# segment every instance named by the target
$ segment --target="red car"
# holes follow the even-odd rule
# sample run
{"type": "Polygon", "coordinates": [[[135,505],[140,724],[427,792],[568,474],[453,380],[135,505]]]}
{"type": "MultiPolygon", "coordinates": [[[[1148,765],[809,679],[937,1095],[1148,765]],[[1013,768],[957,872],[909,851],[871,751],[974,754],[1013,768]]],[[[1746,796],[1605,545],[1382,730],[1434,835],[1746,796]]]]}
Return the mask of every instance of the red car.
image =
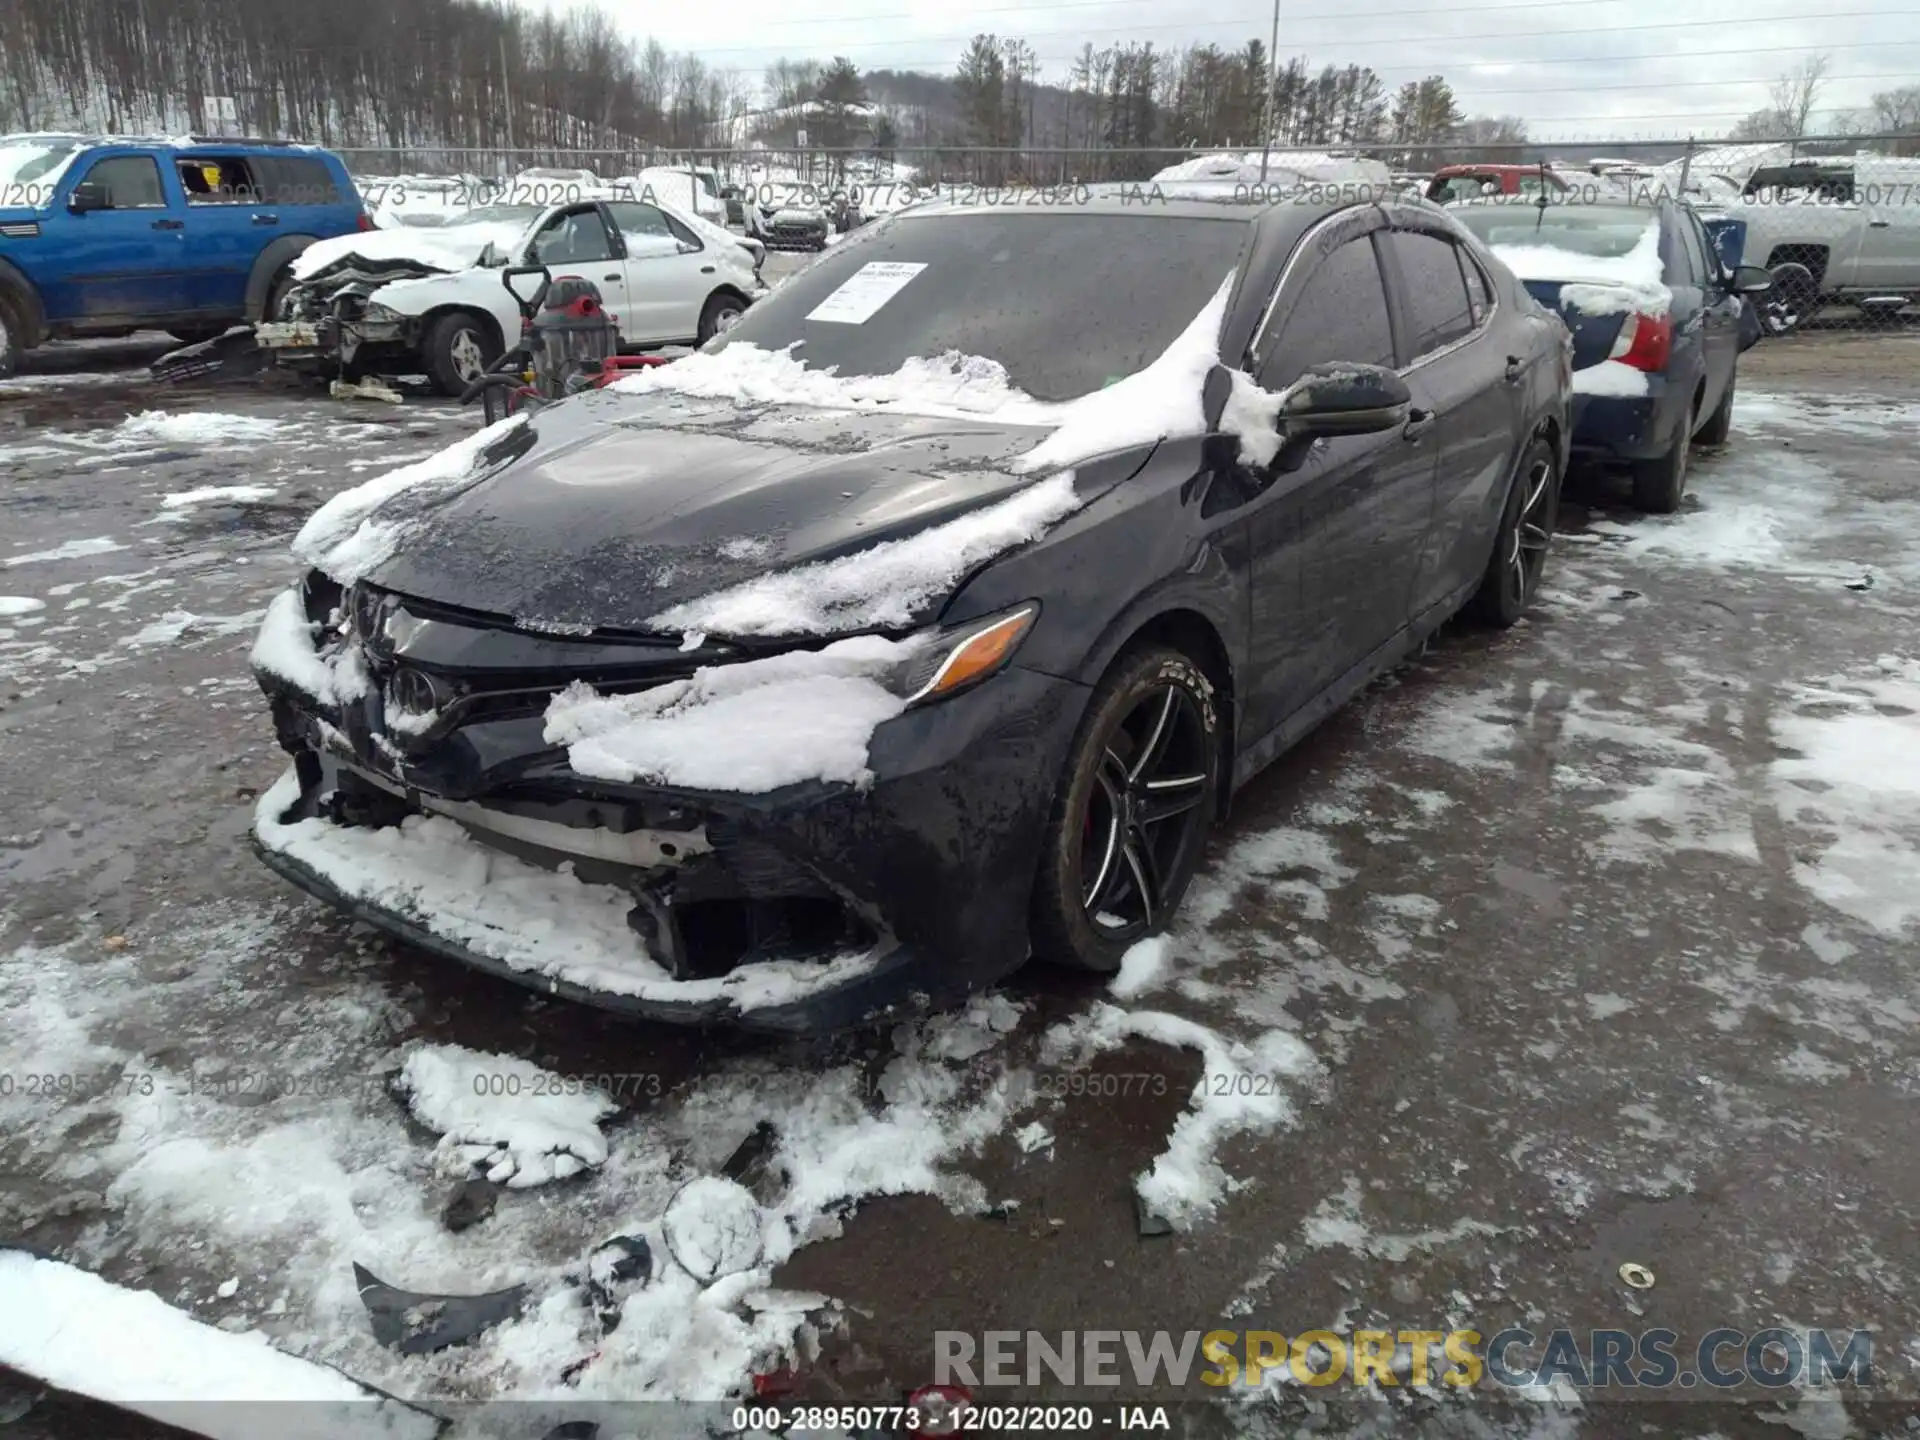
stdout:
{"type": "Polygon", "coordinates": [[[1511,195],[1538,195],[1544,186],[1551,198],[1563,198],[1570,187],[1560,175],[1537,164],[1497,164],[1461,164],[1441,167],[1431,177],[1425,191],[1426,199],[1445,204],[1494,194],[1511,195]]]}

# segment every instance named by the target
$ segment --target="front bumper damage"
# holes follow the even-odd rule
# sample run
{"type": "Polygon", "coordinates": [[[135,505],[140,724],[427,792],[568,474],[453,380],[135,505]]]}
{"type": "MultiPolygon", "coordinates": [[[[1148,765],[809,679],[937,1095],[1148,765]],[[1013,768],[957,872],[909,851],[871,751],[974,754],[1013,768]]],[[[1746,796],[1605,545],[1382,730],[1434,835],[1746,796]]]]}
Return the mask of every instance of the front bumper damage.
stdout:
{"type": "MultiPolygon", "coordinates": [[[[889,1021],[952,1002],[999,979],[1026,959],[1029,894],[1053,786],[1085,694],[1081,687],[1014,666],[972,692],[883,722],[870,743],[871,786],[811,782],[762,795],[615,783],[579,776],[543,737],[545,703],[575,675],[608,676],[608,642],[529,634],[498,623],[437,613],[400,666],[368,646],[369,684],[354,698],[325,700],[255,664],[292,767],[258,804],[253,843],[267,865],[308,892],[411,943],[549,994],[658,1019],[783,1033],[835,1031],[889,1021]],[[398,669],[428,674],[441,692],[459,691],[430,735],[394,727],[387,709],[398,669]]],[[[627,689],[673,680],[723,656],[634,641],[627,689]]]]}

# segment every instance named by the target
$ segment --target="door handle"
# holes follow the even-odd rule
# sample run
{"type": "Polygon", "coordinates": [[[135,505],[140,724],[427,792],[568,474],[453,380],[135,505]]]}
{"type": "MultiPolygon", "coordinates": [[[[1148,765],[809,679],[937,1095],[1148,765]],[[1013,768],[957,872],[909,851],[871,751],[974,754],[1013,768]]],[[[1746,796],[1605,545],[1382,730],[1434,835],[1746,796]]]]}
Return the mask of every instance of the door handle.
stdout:
{"type": "Polygon", "coordinates": [[[1409,417],[1403,429],[1403,437],[1410,441],[1416,441],[1431,428],[1436,418],[1435,412],[1430,410],[1412,409],[1409,413],[1409,417]]]}
{"type": "Polygon", "coordinates": [[[176,219],[160,219],[152,222],[152,228],[159,230],[179,230],[184,229],[184,222],[176,219]]]}
{"type": "Polygon", "coordinates": [[[710,274],[715,273],[716,267],[712,265],[706,265],[701,268],[701,274],[710,274]]]}
{"type": "Polygon", "coordinates": [[[1890,228],[1890,221],[1882,219],[1868,221],[1868,228],[1881,229],[1890,228]]]}
{"type": "Polygon", "coordinates": [[[252,223],[256,225],[277,225],[279,221],[278,215],[271,213],[257,213],[252,218],[252,223]]]}
{"type": "Polygon", "coordinates": [[[619,272],[609,272],[602,277],[609,282],[617,282],[622,278],[619,272]]]}
{"type": "Polygon", "coordinates": [[[1504,374],[1507,384],[1517,384],[1521,380],[1523,372],[1522,363],[1519,357],[1509,355],[1507,359],[1504,374]]]}

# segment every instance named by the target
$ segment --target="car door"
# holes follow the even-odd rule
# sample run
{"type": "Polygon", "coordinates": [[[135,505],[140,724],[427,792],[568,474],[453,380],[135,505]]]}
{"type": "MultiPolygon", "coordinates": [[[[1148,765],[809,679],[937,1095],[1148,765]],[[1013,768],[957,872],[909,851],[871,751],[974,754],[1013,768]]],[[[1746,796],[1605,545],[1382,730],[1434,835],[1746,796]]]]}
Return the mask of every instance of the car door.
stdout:
{"type": "Polygon", "coordinates": [[[49,319],[101,327],[162,321],[186,310],[185,258],[183,206],[165,181],[159,158],[153,152],[116,149],[102,152],[70,171],[59,203],[68,209],[58,228],[64,259],[60,278],[42,294],[49,319]],[[81,212],[71,211],[72,192],[84,183],[97,187],[106,196],[106,208],[81,212]]]}
{"type": "Polygon", "coordinates": [[[1505,354],[1495,343],[1489,283],[1473,255],[1445,225],[1403,210],[1384,238],[1390,289],[1399,315],[1408,362],[1403,373],[1417,409],[1432,417],[1427,453],[1432,465],[1433,507],[1417,564],[1409,567],[1408,615],[1419,617],[1451,598],[1485,566],[1487,549],[1516,459],[1519,394],[1509,375],[1523,357],[1505,354]]]}
{"type": "Polygon", "coordinates": [[[175,166],[185,201],[185,243],[189,308],[210,316],[237,317],[243,314],[245,293],[254,259],[278,227],[278,216],[262,202],[260,186],[247,158],[238,154],[194,151],[176,156],[175,166]]]}
{"type": "Polygon", "coordinates": [[[1697,215],[1688,207],[1675,207],[1671,213],[1684,243],[1689,268],[1696,274],[1701,302],[1701,330],[1705,371],[1705,392],[1699,413],[1702,420],[1714,413],[1732,382],[1740,349],[1741,297],[1731,288],[1731,279],[1697,215]]]}
{"type": "Polygon", "coordinates": [[[546,265],[555,281],[571,275],[587,279],[598,288],[604,308],[613,315],[623,339],[632,339],[631,311],[621,239],[610,228],[598,205],[590,202],[568,206],[551,215],[530,238],[526,257],[532,263],[546,265]]]}
{"type": "Polygon", "coordinates": [[[626,246],[626,285],[634,313],[634,332],[628,337],[637,343],[682,340],[697,336],[701,311],[714,284],[717,267],[700,239],[687,227],[659,207],[643,200],[614,200],[605,205],[626,246]]]}
{"type": "MultiPolygon", "coordinates": [[[[1251,600],[1244,736],[1251,743],[1332,687],[1405,625],[1410,582],[1431,508],[1432,453],[1422,440],[1396,429],[1380,434],[1326,438],[1314,443],[1297,469],[1266,474],[1239,473],[1236,481],[1253,496],[1245,505],[1251,600]]],[[[1252,348],[1252,374],[1262,389],[1277,395],[1315,365],[1337,362],[1395,365],[1398,354],[1372,232],[1385,224],[1379,210],[1369,207],[1339,214],[1304,236],[1252,348]]]]}
{"type": "Polygon", "coordinates": [[[1862,289],[1891,295],[1920,296],[1920,166],[1911,161],[1885,162],[1878,166],[1862,161],[1856,192],[1865,216],[1856,281],[1862,289]]]}

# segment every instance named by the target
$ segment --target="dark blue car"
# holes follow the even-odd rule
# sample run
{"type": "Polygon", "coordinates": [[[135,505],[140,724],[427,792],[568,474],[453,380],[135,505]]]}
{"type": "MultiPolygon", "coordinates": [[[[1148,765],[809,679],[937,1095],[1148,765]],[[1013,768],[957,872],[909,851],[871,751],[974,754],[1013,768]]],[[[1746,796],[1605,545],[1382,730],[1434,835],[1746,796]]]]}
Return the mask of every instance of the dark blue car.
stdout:
{"type": "Polygon", "coordinates": [[[1737,356],[1760,334],[1745,296],[1766,291],[1772,280],[1763,269],[1732,265],[1689,207],[1663,199],[1646,203],[1554,204],[1496,202],[1451,207],[1449,212],[1488,243],[1542,305],[1557,310],[1573,335],[1574,451],[1588,458],[1625,462],[1631,470],[1635,504],[1648,511],[1671,512],[1684,494],[1690,444],[1725,442],[1731,425],[1737,356]]]}
{"type": "Polygon", "coordinates": [[[49,339],[119,334],[138,328],[164,329],[186,343],[216,335],[235,323],[258,321],[273,312],[290,281],[289,263],[308,243],[373,226],[339,157],[315,147],[254,140],[96,138],[35,134],[0,136],[0,375],[8,374],[22,353],[49,339]]]}

